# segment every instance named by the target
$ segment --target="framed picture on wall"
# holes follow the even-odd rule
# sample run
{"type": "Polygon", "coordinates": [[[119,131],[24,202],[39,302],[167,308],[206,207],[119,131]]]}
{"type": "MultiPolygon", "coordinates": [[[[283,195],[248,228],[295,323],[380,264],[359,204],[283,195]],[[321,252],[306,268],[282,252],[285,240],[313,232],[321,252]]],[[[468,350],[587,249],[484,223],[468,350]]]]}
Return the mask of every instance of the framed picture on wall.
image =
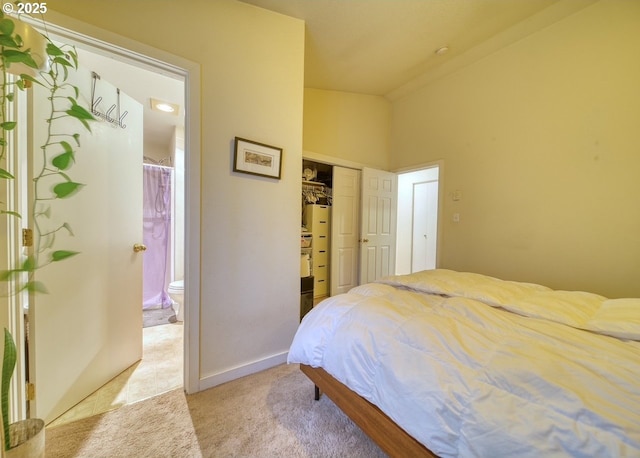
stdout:
{"type": "Polygon", "coordinates": [[[235,137],[234,154],[234,162],[233,171],[279,179],[281,178],[281,173],[282,157],[283,149],[256,142],[238,137],[235,137]]]}

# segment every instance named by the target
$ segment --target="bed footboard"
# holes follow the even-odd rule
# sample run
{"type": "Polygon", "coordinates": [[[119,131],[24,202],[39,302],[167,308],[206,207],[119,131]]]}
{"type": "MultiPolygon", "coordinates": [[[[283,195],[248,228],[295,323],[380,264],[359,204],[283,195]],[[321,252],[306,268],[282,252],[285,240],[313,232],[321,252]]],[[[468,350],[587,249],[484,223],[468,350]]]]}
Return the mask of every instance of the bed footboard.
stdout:
{"type": "Polygon", "coordinates": [[[317,401],[321,390],[385,452],[391,457],[423,457],[436,458],[438,457],[402,429],[377,407],[352,391],[334,378],[322,368],[315,368],[301,364],[300,369],[316,386],[315,395],[317,401]]]}

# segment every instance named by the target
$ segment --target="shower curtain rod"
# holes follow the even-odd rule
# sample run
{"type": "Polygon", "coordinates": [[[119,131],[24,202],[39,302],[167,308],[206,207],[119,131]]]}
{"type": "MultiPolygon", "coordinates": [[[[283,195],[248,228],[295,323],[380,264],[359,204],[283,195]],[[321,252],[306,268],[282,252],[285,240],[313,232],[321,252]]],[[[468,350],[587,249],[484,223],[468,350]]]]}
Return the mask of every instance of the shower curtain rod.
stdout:
{"type": "Polygon", "coordinates": [[[155,164],[143,162],[143,166],[157,167],[158,168],[174,170],[172,166],[167,166],[155,164]]]}

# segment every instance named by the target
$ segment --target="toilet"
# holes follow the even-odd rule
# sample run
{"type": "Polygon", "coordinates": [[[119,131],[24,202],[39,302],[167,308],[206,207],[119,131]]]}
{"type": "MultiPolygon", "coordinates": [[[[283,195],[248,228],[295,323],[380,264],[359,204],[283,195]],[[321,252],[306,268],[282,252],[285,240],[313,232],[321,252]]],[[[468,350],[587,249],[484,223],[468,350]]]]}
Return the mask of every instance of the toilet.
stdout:
{"type": "Polygon", "coordinates": [[[181,322],[184,321],[184,310],[183,306],[184,298],[184,281],[182,280],[170,282],[167,292],[171,298],[173,302],[172,306],[176,314],[176,319],[181,322]]]}

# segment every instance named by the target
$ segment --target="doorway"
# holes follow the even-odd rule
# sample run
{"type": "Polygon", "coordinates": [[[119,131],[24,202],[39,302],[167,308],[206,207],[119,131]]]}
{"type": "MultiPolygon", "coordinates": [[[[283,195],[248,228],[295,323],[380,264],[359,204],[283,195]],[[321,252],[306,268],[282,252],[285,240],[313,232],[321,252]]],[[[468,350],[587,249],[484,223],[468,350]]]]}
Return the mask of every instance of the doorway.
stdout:
{"type": "MultiPolygon", "coordinates": [[[[199,222],[200,216],[198,212],[200,195],[199,165],[200,161],[199,154],[188,155],[190,150],[199,151],[199,127],[200,121],[198,116],[199,84],[199,66],[168,55],[146,57],[134,51],[129,51],[119,47],[115,44],[100,41],[100,37],[90,38],[48,23],[49,35],[65,42],[73,44],[79,49],[85,46],[89,49],[96,50],[102,55],[115,60],[128,62],[132,65],[152,69],[159,73],[176,75],[183,79],[183,92],[186,96],[187,106],[185,145],[185,180],[184,211],[185,232],[184,261],[184,277],[188,280],[185,286],[185,333],[191,336],[189,343],[185,342],[181,350],[185,358],[182,370],[184,377],[183,385],[188,392],[198,391],[198,369],[197,362],[199,358],[198,352],[199,334],[198,325],[199,317],[197,307],[189,314],[189,303],[199,303],[199,222]]],[[[24,403],[23,395],[18,394],[17,403],[24,403]]],[[[127,46],[145,48],[134,43],[127,42],[127,46]]]]}
{"type": "Polygon", "coordinates": [[[440,176],[440,165],[435,165],[430,167],[398,174],[398,208],[396,274],[407,274],[423,270],[434,269],[437,265],[438,218],[440,176]]]}
{"type": "Polygon", "coordinates": [[[309,283],[313,285],[311,289],[314,304],[329,296],[332,287],[330,281],[332,273],[331,244],[332,211],[333,195],[332,191],[333,165],[303,159],[302,170],[301,223],[301,278],[306,278],[309,283]]]}
{"type": "Polygon", "coordinates": [[[184,336],[183,311],[173,305],[174,297],[182,306],[183,300],[169,294],[169,285],[184,278],[184,101],[184,79],[170,77],[100,55],[77,46],[80,64],[144,106],[142,162],[139,166],[143,184],[142,217],[143,236],[142,241],[146,249],[143,253],[142,297],[139,306],[143,328],[141,337],[142,359],[131,366],[53,421],[50,425],[58,425],[110,410],[184,386],[183,361],[184,336]],[[174,109],[173,113],[156,110],[159,101],[168,102],[174,109]]]}

